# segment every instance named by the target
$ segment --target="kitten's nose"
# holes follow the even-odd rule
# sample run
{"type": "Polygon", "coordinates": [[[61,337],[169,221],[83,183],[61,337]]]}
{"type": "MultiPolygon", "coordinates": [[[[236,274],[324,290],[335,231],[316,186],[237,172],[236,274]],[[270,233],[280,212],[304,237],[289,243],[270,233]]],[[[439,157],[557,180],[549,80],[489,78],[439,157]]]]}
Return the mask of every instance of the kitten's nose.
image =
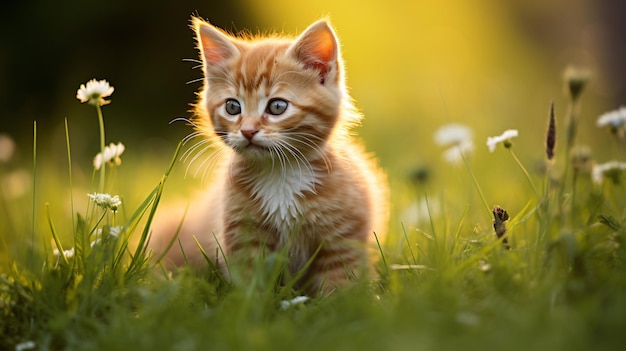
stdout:
{"type": "Polygon", "coordinates": [[[251,141],[254,136],[255,135],[260,131],[256,129],[241,129],[241,132],[244,137],[249,141],[251,141]]]}

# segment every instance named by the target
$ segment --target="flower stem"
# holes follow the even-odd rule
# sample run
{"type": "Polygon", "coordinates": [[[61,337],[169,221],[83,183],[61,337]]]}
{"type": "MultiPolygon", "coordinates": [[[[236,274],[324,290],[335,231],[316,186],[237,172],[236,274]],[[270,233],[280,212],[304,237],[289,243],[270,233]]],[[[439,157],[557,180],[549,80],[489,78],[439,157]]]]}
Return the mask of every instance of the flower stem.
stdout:
{"type": "Polygon", "coordinates": [[[520,168],[525,176],[527,181],[529,183],[538,199],[540,198],[540,195],[533,182],[530,175],[519,159],[516,155],[512,148],[508,148],[509,151],[514,160],[520,168]]]}
{"type": "Polygon", "coordinates": [[[493,216],[492,215],[492,211],[484,195],[475,175],[472,170],[463,152],[460,152],[461,156],[466,167],[472,179],[477,190],[486,209],[489,217],[493,216]]]}
{"type": "MultiPolygon", "coordinates": [[[[100,151],[103,159],[104,159],[105,137],[103,117],[101,107],[98,103],[96,106],[99,121],[100,139],[100,151]]],[[[103,161],[101,165],[99,184],[98,191],[100,193],[104,192],[105,173],[106,165],[103,161]]]]}

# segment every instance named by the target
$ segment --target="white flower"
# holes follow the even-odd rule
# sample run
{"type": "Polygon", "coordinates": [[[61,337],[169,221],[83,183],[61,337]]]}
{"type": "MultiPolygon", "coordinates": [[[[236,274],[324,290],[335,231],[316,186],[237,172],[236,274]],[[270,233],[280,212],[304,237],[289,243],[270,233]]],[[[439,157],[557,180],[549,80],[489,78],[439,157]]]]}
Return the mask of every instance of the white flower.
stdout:
{"type": "MultiPolygon", "coordinates": [[[[74,248],[72,248],[68,250],[63,250],[63,256],[67,257],[65,258],[70,258],[74,256],[75,251],[74,248]]],[[[53,253],[55,256],[59,256],[60,252],[57,247],[53,249],[53,253]]]]}
{"type": "MultiPolygon", "coordinates": [[[[93,247],[96,245],[100,244],[101,241],[102,243],[102,229],[100,228],[95,230],[94,234],[95,238],[91,243],[91,247],[93,247]]],[[[112,226],[114,227],[109,227],[109,235],[115,238],[117,238],[122,230],[122,226],[112,226]]]]}
{"type": "Polygon", "coordinates": [[[471,141],[473,136],[472,130],[468,127],[464,125],[458,124],[448,124],[439,128],[436,132],[434,136],[435,142],[442,146],[456,145],[460,145],[471,141]]]}
{"type": "Polygon", "coordinates": [[[448,162],[454,164],[458,164],[462,162],[464,156],[471,154],[474,148],[474,143],[470,140],[471,141],[466,141],[460,144],[452,146],[444,152],[444,159],[448,162]]]}
{"type": "Polygon", "coordinates": [[[109,235],[113,236],[114,237],[118,237],[122,229],[122,227],[120,226],[111,226],[109,229],[109,235]]]}
{"type": "Polygon", "coordinates": [[[93,164],[95,169],[98,170],[100,169],[103,163],[108,163],[117,165],[121,165],[121,160],[120,155],[125,151],[125,147],[120,141],[117,145],[112,143],[104,148],[104,152],[99,153],[94,157],[93,164]]]}
{"type": "Polygon", "coordinates": [[[602,114],[598,119],[596,123],[598,127],[602,127],[609,126],[614,129],[618,129],[626,124],[626,107],[622,107],[617,110],[612,111],[602,114]]]}
{"type": "Polygon", "coordinates": [[[114,92],[114,87],[110,86],[108,82],[104,80],[97,81],[96,79],[92,79],[85,84],[81,84],[81,85],[77,92],[76,98],[78,99],[83,103],[87,102],[92,105],[97,106],[102,106],[111,102],[107,100],[104,100],[104,98],[109,96],[114,92]]]}
{"type": "Polygon", "coordinates": [[[495,149],[497,144],[501,142],[505,142],[508,141],[514,137],[518,137],[518,130],[514,129],[509,129],[502,133],[501,135],[487,138],[487,143],[486,143],[488,147],[490,152],[493,152],[495,149]]]}
{"type": "Polygon", "coordinates": [[[301,304],[309,300],[309,296],[298,296],[290,300],[284,300],[280,302],[281,308],[283,310],[285,310],[290,307],[296,305],[301,304]]]}
{"type": "MultiPolygon", "coordinates": [[[[100,243],[102,240],[102,235],[103,229],[99,228],[98,230],[97,228],[94,234],[95,238],[90,244],[92,248],[96,245],[100,243]]],[[[112,226],[110,227],[109,228],[109,235],[115,237],[116,239],[119,235],[121,231],[122,227],[120,226],[112,226]]]]}
{"type": "Polygon", "coordinates": [[[622,162],[614,161],[610,161],[605,163],[593,166],[592,171],[592,178],[595,183],[599,184],[603,183],[606,176],[610,176],[615,182],[622,171],[626,170],[626,163],[622,162]]]}
{"type": "Polygon", "coordinates": [[[122,203],[118,195],[112,196],[107,193],[95,193],[86,195],[97,205],[104,209],[110,209],[115,212],[122,203]]]}
{"type": "Polygon", "coordinates": [[[444,159],[451,163],[456,164],[462,161],[464,155],[471,153],[473,151],[474,145],[472,140],[473,136],[472,130],[465,125],[452,123],[454,124],[448,124],[441,127],[435,133],[434,138],[436,143],[442,146],[452,146],[444,152],[444,159]]]}
{"type": "Polygon", "coordinates": [[[23,351],[35,349],[37,345],[36,344],[34,341],[26,341],[15,345],[14,351],[23,351]]]}

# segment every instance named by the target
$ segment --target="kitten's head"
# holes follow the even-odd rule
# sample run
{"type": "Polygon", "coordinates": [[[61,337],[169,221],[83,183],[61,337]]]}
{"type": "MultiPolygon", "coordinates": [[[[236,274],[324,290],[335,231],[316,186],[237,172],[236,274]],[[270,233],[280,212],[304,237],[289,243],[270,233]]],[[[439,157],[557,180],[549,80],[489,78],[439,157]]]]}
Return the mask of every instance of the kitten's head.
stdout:
{"type": "Polygon", "coordinates": [[[345,90],[339,44],[333,30],[327,21],[319,21],[311,25],[296,39],[274,37],[256,38],[246,38],[234,37],[198,18],[194,18],[193,23],[203,64],[205,82],[197,107],[197,123],[203,133],[209,136],[217,136],[227,145],[246,158],[259,159],[276,157],[280,158],[311,159],[320,155],[323,147],[333,136],[342,134],[349,124],[358,122],[359,115],[354,113],[345,90]]]}

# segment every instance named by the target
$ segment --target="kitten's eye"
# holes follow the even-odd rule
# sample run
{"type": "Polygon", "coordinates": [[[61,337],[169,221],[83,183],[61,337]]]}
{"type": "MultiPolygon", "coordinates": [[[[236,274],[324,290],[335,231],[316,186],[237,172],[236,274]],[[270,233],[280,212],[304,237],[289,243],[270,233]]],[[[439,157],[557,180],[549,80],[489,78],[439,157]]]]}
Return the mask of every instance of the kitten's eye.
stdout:
{"type": "Polygon", "coordinates": [[[233,115],[237,115],[241,113],[241,106],[240,104],[237,100],[233,99],[228,99],[225,104],[225,109],[228,114],[233,115]]]}
{"type": "Polygon", "coordinates": [[[269,101],[269,102],[266,109],[266,112],[272,115],[280,115],[285,112],[288,106],[288,102],[282,99],[273,99],[269,101]]]}

